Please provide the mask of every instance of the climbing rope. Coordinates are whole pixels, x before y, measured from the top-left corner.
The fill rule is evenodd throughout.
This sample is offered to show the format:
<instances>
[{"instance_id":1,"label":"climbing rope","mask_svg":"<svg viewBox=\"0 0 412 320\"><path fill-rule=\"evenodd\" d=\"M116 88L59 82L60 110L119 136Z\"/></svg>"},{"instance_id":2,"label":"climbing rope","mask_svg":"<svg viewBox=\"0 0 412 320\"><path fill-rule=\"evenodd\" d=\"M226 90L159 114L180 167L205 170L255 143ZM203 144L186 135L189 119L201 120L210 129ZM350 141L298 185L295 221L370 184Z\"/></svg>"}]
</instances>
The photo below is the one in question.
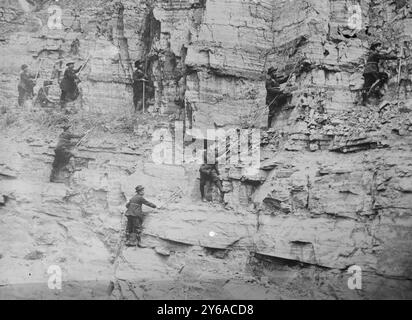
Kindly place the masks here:
<instances>
[{"instance_id":1,"label":"climbing rope","mask_svg":"<svg viewBox=\"0 0 412 320\"><path fill-rule=\"evenodd\" d=\"M121 236L118 244L116 253L114 259L114 274L116 274L119 265L118 260L120 256L121 258L123 248L126 241L126 236L125 232L126 226L126 219L124 219L124 213L122 213L120 223L120 228ZM123 259L125 259L124 256Z\"/></svg>"}]
</instances>

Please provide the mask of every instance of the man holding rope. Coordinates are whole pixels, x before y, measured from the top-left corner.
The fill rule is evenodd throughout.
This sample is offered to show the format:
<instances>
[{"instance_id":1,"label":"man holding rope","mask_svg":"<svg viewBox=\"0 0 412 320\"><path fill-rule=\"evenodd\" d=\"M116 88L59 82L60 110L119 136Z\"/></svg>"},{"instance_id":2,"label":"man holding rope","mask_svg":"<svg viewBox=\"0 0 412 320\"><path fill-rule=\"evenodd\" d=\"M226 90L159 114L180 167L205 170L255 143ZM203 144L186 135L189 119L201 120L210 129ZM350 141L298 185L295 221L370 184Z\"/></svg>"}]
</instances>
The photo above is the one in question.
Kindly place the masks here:
<instances>
[{"instance_id":1,"label":"man holding rope","mask_svg":"<svg viewBox=\"0 0 412 320\"><path fill-rule=\"evenodd\" d=\"M67 102L73 101L77 99L80 93L78 86L80 82L78 75L83 68L83 65L76 69L74 67L74 62L67 63L67 69L65 70L63 78L60 84L61 92L60 103L61 101L61 107L64 108Z\"/></svg>"},{"instance_id":2,"label":"man holding rope","mask_svg":"<svg viewBox=\"0 0 412 320\"><path fill-rule=\"evenodd\" d=\"M382 60L396 60L399 58L397 56L382 52L382 42L376 42L371 45L370 51L364 71L364 84L363 89L362 102L364 105L368 103L370 95L374 95L381 99L382 95L381 90L388 81L389 79L387 72L381 72L379 64Z\"/></svg>"},{"instance_id":3,"label":"man holding rope","mask_svg":"<svg viewBox=\"0 0 412 320\"><path fill-rule=\"evenodd\" d=\"M270 67L268 71L268 76L266 80L266 89L267 91L266 104L269 108L268 128L270 128L273 120L277 114L280 110L281 106L285 104L287 99L292 95L288 93L284 93L281 88L280 84L278 81L276 73L278 69L274 67Z\"/></svg>"},{"instance_id":4,"label":"man holding rope","mask_svg":"<svg viewBox=\"0 0 412 320\"><path fill-rule=\"evenodd\" d=\"M223 204L224 202L224 193L222 183L220 179L220 174L218 169L218 165L217 163L211 164L203 163L205 164L202 164L199 170L200 174L200 188L202 200L203 202L207 202L205 195L205 187L208 181L213 183L218 187L220 194L220 199Z\"/></svg>"}]
</instances>

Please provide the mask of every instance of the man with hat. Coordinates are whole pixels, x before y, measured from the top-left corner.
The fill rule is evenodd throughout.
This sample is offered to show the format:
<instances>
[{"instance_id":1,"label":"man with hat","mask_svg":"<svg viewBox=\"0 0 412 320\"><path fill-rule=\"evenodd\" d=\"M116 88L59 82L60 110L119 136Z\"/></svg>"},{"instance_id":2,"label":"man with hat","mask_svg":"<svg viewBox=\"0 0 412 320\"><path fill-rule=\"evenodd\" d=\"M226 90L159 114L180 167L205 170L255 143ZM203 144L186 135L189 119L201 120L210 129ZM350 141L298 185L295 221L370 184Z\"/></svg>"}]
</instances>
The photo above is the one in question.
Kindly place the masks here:
<instances>
[{"instance_id":1,"label":"man with hat","mask_svg":"<svg viewBox=\"0 0 412 320\"><path fill-rule=\"evenodd\" d=\"M135 111L141 111L143 108L143 86L147 84L144 83L148 82L147 76L144 71L143 64L140 60L135 62L135 67L136 69L133 74L133 101L135 109Z\"/></svg>"},{"instance_id":2,"label":"man with hat","mask_svg":"<svg viewBox=\"0 0 412 320\"><path fill-rule=\"evenodd\" d=\"M388 73L380 72L379 68L379 64L381 60L395 60L399 59L395 56L379 52L382 46L381 42L374 42L370 48L371 52L369 56L365 67L363 77L364 75L363 98L363 103L366 103L369 97L369 94L372 89L375 94L376 92L379 94L381 87L387 82L388 78ZM373 89L377 88L379 90L373 90Z\"/></svg>"},{"instance_id":3,"label":"man with hat","mask_svg":"<svg viewBox=\"0 0 412 320\"><path fill-rule=\"evenodd\" d=\"M39 89L35 103L39 103L42 108L46 108L51 107L53 106L53 102L50 100L48 95L49 93L49 89L53 84L53 82L49 80L47 80L43 82L43 86Z\"/></svg>"},{"instance_id":4,"label":"man with hat","mask_svg":"<svg viewBox=\"0 0 412 320\"><path fill-rule=\"evenodd\" d=\"M18 104L21 108L22 107L25 101L33 97L33 89L35 85L35 76L31 74L30 73L28 65L24 64L21 67L20 80L18 86Z\"/></svg>"},{"instance_id":5,"label":"man with hat","mask_svg":"<svg viewBox=\"0 0 412 320\"><path fill-rule=\"evenodd\" d=\"M84 135L77 135L70 132L71 126L66 120L61 127L63 129L63 133L60 134L58 144L55 150L55 158L52 166L53 166L52 172L50 178L50 182L58 182L59 176L60 171L64 169L69 163L71 158L74 156L72 150L77 144L80 139L84 137Z\"/></svg>"},{"instance_id":6,"label":"man with hat","mask_svg":"<svg viewBox=\"0 0 412 320\"><path fill-rule=\"evenodd\" d=\"M65 70L63 78L60 84L60 87L62 91L60 100L62 109L67 101L72 101L76 100L79 95L78 82L79 84L80 80L77 75L83 67L81 65L78 69L74 69L74 62L67 63L67 69Z\"/></svg>"},{"instance_id":7,"label":"man with hat","mask_svg":"<svg viewBox=\"0 0 412 320\"><path fill-rule=\"evenodd\" d=\"M284 93L281 89L280 84L278 81L276 73L278 69L272 66L268 70L268 76L266 79L266 89L267 91L266 104L269 108L268 128L271 128L272 121L280 110L281 106L286 103L286 98L290 96L290 95Z\"/></svg>"},{"instance_id":8,"label":"man with hat","mask_svg":"<svg viewBox=\"0 0 412 320\"><path fill-rule=\"evenodd\" d=\"M144 197L144 187L140 185L135 188L136 194L126 205L127 210L126 213L127 221L126 238L127 240L126 245L133 246L137 244L140 240L140 235L145 217L142 210L142 205L148 206L152 208L157 208L156 205L148 201Z\"/></svg>"}]
</instances>

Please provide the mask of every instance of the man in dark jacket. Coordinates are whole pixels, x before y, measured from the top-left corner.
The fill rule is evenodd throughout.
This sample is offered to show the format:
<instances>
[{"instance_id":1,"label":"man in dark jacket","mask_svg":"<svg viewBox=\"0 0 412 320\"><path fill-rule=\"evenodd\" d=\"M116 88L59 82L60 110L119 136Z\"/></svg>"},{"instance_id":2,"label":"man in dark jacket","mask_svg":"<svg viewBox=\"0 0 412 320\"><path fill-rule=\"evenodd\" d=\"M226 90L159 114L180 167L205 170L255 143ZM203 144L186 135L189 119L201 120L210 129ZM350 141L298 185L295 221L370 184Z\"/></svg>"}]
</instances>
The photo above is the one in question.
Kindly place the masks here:
<instances>
[{"instance_id":1,"label":"man in dark jacket","mask_svg":"<svg viewBox=\"0 0 412 320\"><path fill-rule=\"evenodd\" d=\"M59 137L58 145L55 150L55 158L52 166L53 166L51 175L50 182L58 182L59 175L60 171L66 167L69 163L70 159L74 156L71 150L76 146L78 142L84 135L77 135L70 132L71 126L68 124L64 124L62 128L64 129L63 133Z\"/></svg>"},{"instance_id":2,"label":"man in dark jacket","mask_svg":"<svg viewBox=\"0 0 412 320\"><path fill-rule=\"evenodd\" d=\"M208 181L213 182L218 188L220 192L221 200L223 203L224 199L223 187L219 177L220 175L217 164L213 164L202 164L199 170L200 174L200 189L202 200L202 201L206 202L207 201L205 197L205 187Z\"/></svg>"},{"instance_id":3,"label":"man in dark jacket","mask_svg":"<svg viewBox=\"0 0 412 320\"><path fill-rule=\"evenodd\" d=\"M267 90L266 104L269 108L268 127L269 129L272 125L272 121L280 111L282 105L283 105L287 102L287 98L290 97L290 94L285 94L281 89L280 84L278 81L276 73L278 68L272 67L268 71L268 76L266 80L266 92Z\"/></svg>"},{"instance_id":4,"label":"man in dark jacket","mask_svg":"<svg viewBox=\"0 0 412 320\"><path fill-rule=\"evenodd\" d=\"M126 245L133 246L137 244L140 240L140 234L142 230L142 226L144 221L144 215L142 209L142 205L148 206L152 208L157 208L156 205L148 201L144 197L144 187L139 185L135 188L136 195L130 200L126 206L127 210L126 212L127 222L126 236L127 240Z\"/></svg>"},{"instance_id":5,"label":"man in dark jacket","mask_svg":"<svg viewBox=\"0 0 412 320\"><path fill-rule=\"evenodd\" d=\"M18 104L21 108L22 107L25 101L33 97L33 89L35 85L35 76L31 74L30 73L29 68L25 63L21 68L22 72L20 74L20 80L18 86Z\"/></svg>"},{"instance_id":6,"label":"man in dark jacket","mask_svg":"<svg viewBox=\"0 0 412 320\"><path fill-rule=\"evenodd\" d=\"M79 84L80 80L77 75L83 67L81 65L78 69L74 69L74 64L75 63L71 62L67 64L67 69L65 70L63 78L60 84L60 87L62 91L60 101L61 99L61 104L62 108L64 107L66 102L76 100L79 95L78 82Z\"/></svg>"},{"instance_id":7,"label":"man in dark jacket","mask_svg":"<svg viewBox=\"0 0 412 320\"><path fill-rule=\"evenodd\" d=\"M143 108L143 99L147 97L143 97L144 86L147 84L148 80L146 75L143 69L143 65L140 61L136 61L135 64L136 69L133 74L133 101L135 109L135 111L141 111Z\"/></svg>"},{"instance_id":8,"label":"man in dark jacket","mask_svg":"<svg viewBox=\"0 0 412 320\"><path fill-rule=\"evenodd\" d=\"M363 103L366 103L371 93L379 93L382 87L388 80L388 76L385 72L380 72L379 68L379 64L381 60L397 60L398 58L392 55L380 53L379 51L382 45L381 43L375 43L370 48L371 52L367 60L363 76L364 76L363 97Z\"/></svg>"}]
</instances>

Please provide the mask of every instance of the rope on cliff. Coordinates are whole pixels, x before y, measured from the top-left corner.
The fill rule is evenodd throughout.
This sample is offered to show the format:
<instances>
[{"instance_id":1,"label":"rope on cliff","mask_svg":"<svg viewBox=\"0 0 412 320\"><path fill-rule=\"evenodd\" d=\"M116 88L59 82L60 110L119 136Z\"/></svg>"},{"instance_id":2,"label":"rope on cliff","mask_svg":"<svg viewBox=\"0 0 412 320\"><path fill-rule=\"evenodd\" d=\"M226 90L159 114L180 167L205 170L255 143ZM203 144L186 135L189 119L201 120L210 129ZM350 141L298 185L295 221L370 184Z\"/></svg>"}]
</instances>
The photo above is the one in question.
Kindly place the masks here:
<instances>
[{"instance_id":1,"label":"rope on cliff","mask_svg":"<svg viewBox=\"0 0 412 320\"><path fill-rule=\"evenodd\" d=\"M398 73L397 78L397 94L398 106L399 108L400 100L400 90L401 74L403 62L404 50L404 46L403 44L400 52L399 61Z\"/></svg>"},{"instance_id":2,"label":"rope on cliff","mask_svg":"<svg viewBox=\"0 0 412 320\"><path fill-rule=\"evenodd\" d=\"M86 140L87 137L88 139L89 134L96 129L99 125L97 125L95 126L91 129L87 131L81 140L77 143L75 147L77 148L78 147Z\"/></svg>"},{"instance_id":3,"label":"rope on cliff","mask_svg":"<svg viewBox=\"0 0 412 320\"><path fill-rule=\"evenodd\" d=\"M126 222L125 224L126 219L124 219L124 213L122 213L120 223L120 227L121 237L120 237L116 252L113 262L114 264L114 274L115 276L119 265L118 260L121 255L122 255L122 251L126 240L126 236L124 231L126 227Z\"/></svg>"},{"instance_id":4,"label":"rope on cliff","mask_svg":"<svg viewBox=\"0 0 412 320\"><path fill-rule=\"evenodd\" d=\"M79 71L78 75L80 75L83 70L84 70L91 58L91 54L90 52L86 59L86 62L84 63Z\"/></svg>"},{"instance_id":5,"label":"rope on cliff","mask_svg":"<svg viewBox=\"0 0 412 320\"><path fill-rule=\"evenodd\" d=\"M294 67L288 78L286 82L286 86L290 81L291 79L297 68L297 67L301 62L301 60L298 60L294 66ZM278 96L276 96L268 106L270 108L273 104L280 96L279 94Z\"/></svg>"},{"instance_id":6,"label":"rope on cliff","mask_svg":"<svg viewBox=\"0 0 412 320\"><path fill-rule=\"evenodd\" d=\"M39 78L41 72L41 68L45 59L44 58L40 58L40 61L37 73L36 74L35 83L36 83Z\"/></svg>"}]
</instances>

